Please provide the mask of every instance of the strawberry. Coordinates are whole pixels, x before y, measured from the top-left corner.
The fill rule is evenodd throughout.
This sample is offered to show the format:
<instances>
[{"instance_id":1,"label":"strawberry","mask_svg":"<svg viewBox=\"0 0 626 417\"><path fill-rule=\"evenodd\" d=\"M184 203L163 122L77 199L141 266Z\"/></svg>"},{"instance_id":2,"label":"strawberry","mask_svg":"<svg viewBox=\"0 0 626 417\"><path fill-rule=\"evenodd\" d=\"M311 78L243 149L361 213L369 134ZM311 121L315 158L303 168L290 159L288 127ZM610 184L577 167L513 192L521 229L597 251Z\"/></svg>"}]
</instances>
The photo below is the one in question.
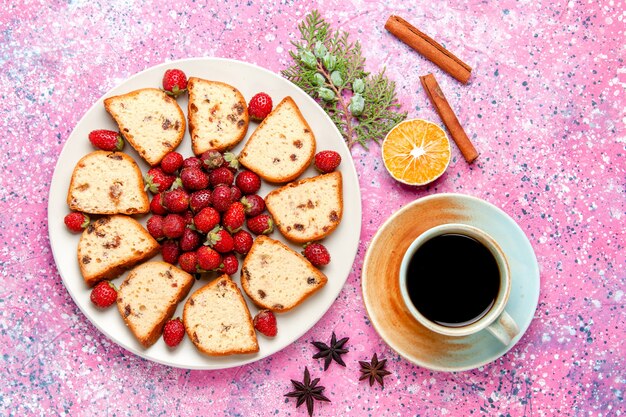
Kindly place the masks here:
<instances>
[{"instance_id":1,"label":"strawberry","mask_svg":"<svg viewBox=\"0 0 626 417\"><path fill-rule=\"evenodd\" d=\"M183 324L181 320L177 317L166 322L163 329L163 339L167 346L171 347L175 347L183 340L185 333L185 329Z\"/></svg>"},{"instance_id":2,"label":"strawberry","mask_svg":"<svg viewBox=\"0 0 626 417\"><path fill-rule=\"evenodd\" d=\"M71 212L65 216L64 221L65 225L70 231L75 233L79 233L89 226L90 221L89 217L85 214L81 212Z\"/></svg>"},{"instance_id":3,"label":"strawberry","mask_svg":"<svg viewBox=\"0 0 626 417\"><path fill-rule=\"evenodd\" d=\"M261 92L254 95L251 99L248 105L248 110L250 118L255 121L261 121L272 111L273 105L271 97L267 93Z\"/></svg>"},{"instance_id":4,"label":"strawberry","mask_svg":"<svg viewBox=\"0 0 626 417\"><path fill-rule=\"evenodd\" d=\"M327 265L330 261L330 255L326 247L319 243L310 243L306 245L305 244L303 254L314 266L319 267Z\"/></svg>"},{"instance_id":5,"label":"strawberry","mask_svg":"<svg viewBox=\"0 0 626 417\"><path fill-rule=\"evenodd\" d=\"M208 188L203 190L194 191L190 196L189 204L190 208L194 213L198 213L202 209L211 205L211 192Z\"/></svg>"},{"instance_id":6,"label":"strawberry","mask_svg":"<svg viewBox=\"0 0 626 417\"><path fill-rule=\"evenodd\" d=\"M217 168L222 166L224 163L224 158L222 154L218 151L214 149L210 149L212 150L205 151L200 157L203 163L203 167L207 170L210 171Z\"/></svg>"},{"instance_id":7,"label":"strawberry","mask_svg":"<svg viewBox=\"0 0 626 417\"><path fill-rule=\"evenodd\" d=\"M229 186L233 184L234 178L234 174L229 168L225 167L220 167L210 172L209 177L211 186L216 187L219 185L227 185Z\"/></svg>"},{"instance_id":8,"label":"strawberry","mask_svg":"<svg viewBox=\"0 0 626 417\"><path fill-rule=\"evenodd\" d=\"M234 254L230 253L222 257L222 263L218 271L225 274L229 275L233 275L238 272L239 267L239 263L237 258Z\"/></svg>"},{"instance_id":9,"label":"strawberry","mask_svg":"<svg viewBox=\"0 0 626 417\"><path fill-rule=\"evenodd\" d=\"M176 98L180 95L187 91L187 78L185 74L182 70L178 69L169 69L165 71L162 82L163 88L166 94Z\"/></svg>"},{"instance_id":10,"label":"strawberry","mask_svg":"<svg viewBox=\"0 0 626 417\"><path fill-rule=\"evenodd\" d=\"M162 204L162 195L163 194L159 193L155 194L150 203L150 211L154 214L160 215L164 215L167 214L167 210Z\"/></svg>"},{"instance_id":11,"label":"strawberry","mask_svg":"<svg viewBox=\"0 0 626 417\"><path fill-rule=\"evenodd\" d=\"M235 181L235 185L239 188L244 195L254 194L260 190L261 184L261 180L259 176L253 172L246 170L242 170L237 176Z\"/></svg>"},{"instance_id":12,"label":"strawberry","mask_svg":"<svg viewBox=\"0 0 626 417\"><path fill-rule=\"evenodd\" d=\"M315 156L314 164L317 170L323 173L329 173L333 171L338 167L341 162L341 156L337 152L330 150L326 150L318 152Z\"/></svg>"},{"instance_id":13,"label":"strawberry","mask_svg":"<svg viewBox=\"0 0 626 417\"><path fill-rule=\"evenodd\" d=\"M202 209L194 216L193 223L194 228L199 232L203 234L207 234L220 223L220 215L214 208L210 207L206 207Z\"/></svg>"},{"instance_id":14,"label":"strawberry","mask_svg":"<svg viewBox=\"0 0 626 417\"><path fill-rule=\"evenodd\" d=\"M153 215L147 220L146 227L148 231L152 236L155 240L161 240L166 237L163 231L164 216L159 215Z\"/></svg>"},{"instance_id":15,"label":"strawberry","mask_svg":"<svg viewBox=\"0 0 626 417\"><path fill-rule=\"evenodd\" d=\"M175 213L179 213L183 212L187 210L189 206L189 194L182 188L175 188L175 189L167 191L163 193L163 199L162 203L165 208L170 212Z\"/></svg>"},{"instance_id":16,"label":"strawberry","mask_svg":"<svg viewBox=\"0 0 626 417\"><path fill-rule=\"evenodd\" d=\"M234 201L239 201L242 197L242 193L240 189L236 186L234 185L230 187L231 193L231 200Z\"/></svg>"},{"instance_id":17,"label":"strawberry","mask_svg":"<svg viewBox=\"0 0 626 417\"><path fill-rule=\"evenodd\" d=\"M169 189L177 178L173 175L166 174L160 167L154 167L149 169L147 173L144 178L146 183L145 188L154 194L161 193Z\"/></svg>"},{"instance_id":18,"label":"strawberry","mask_svg":"<svg viewBox=\"0 0 626 417\"><path fill-rule=\"evenodd\" d=\"M202 168L203 164L202 160L200 158L194 157L189 157L183 160L182 168L193 167L197 167Z\"/></svg>"},{"instance_id":19,"label":"strawberry","mask_svg":"<svg viewBox=\"0 0 626 417\"><path fill-rule=\"evenodd\" d=\"M213 191L211 197L211 204L218 212L222 212L226 211L233 201L230 187L225 185L218 185Z\"/></svg>"},{"instance_id":20,"label":"strawberry","mask_svg":"<svg viewBox=\"0 0 626 417\"><path fill-rule=\"evenodd\" d=\"M230 233L234 233L240 230L243 226L245 222L246 218L244 205L238 201L233 202L222 216L222 226L226 228Z\"/></svg>"},{"instance_id":21,"label":"strawberry","mask_svg":"<svg viewBox=\"0 0 626 417\"><path fill-rule=\"evenodd\" d=\"M209 178L205 172L201 168L197 167L188 167L181 170L180 176L183 187L187 189L192 191L204 189L208 187L209 183Z\"/></svg>"},{"instance_id":22,"label":"strawberry","mask_svg":"<svg viewBox=\"0 0 626 417\"><path fill-rule=\"evenodd\" d=\"M255 329L264 335L268 337L272 337L276 336L277 332L277 323L276 318L273 312L269 310L265 309L258 312L256 316L254 317L253 322Z\"/></svg>"},{"instance_id":23,"label":"strawberry","mask_svg":"<svg viewBox=\"0 0 626 417\"><path fill-rule=\"evenodd\" d=\"M252 235L248 231L244 230L240 230L233 235L234 247L234 251L239 254L244 255L248 253L251 248L253 244L253 239Z\"/></svg>"},{"instance_id":24,"label":"strawberry","mask_svg":"<svg viewBox=\"0 0 626 417\"><path fill-rule=\"evenodd\" d=\"M194 274L198 272L198 268L197 253L194 251L189 251L181 254L178 260L181 269L191 274Z\"/></svg>"},{"instance_id":25,"label":"strawberry","mask_svg":"<svg viewBox=\"0 0 626 417\"><path fill-rule=\"evenodd\" d=\"M180 247L181 251L186 252L192 251L196 249L200 245L201 241L200 235L195 231L189 228L185 228L179 242Z\"/></svg>"},{"instance_id":26,"label":"strawberry","mask_svg":"<svg viewBox=\"0 0 626 417\"><path fill-rule=\"evenodd\" d=\"M207 240L204 244L209 246L219 253L225 253L233 251L234 247L234 241L231 235L228 231L224 229L217 225L207 236Z\"/></svg>"},{"instance_id":27,"label":"strawberry","mask_svg":"<svg viewBox=\"0 0 626 417\"><path fill-rule=\"evenodd\" d=\"M221 266L222 260L221 255L216 251L208 246L202 246L196 251L197 257L198 265L200 269L207 271L215 270Z\"/></svg>"},{"instance_id":28,"label":"strawberry","mask_svg":"<svg viewBox=\"0 0 626 417\"><path fill-rule=\"evenodd\" d=\"M256 216L260 214L264 211L266 207L265 202L263 198L256 194L251 194L241 198L241 203L243 204L245 213L247 217L252 217Z\"/></svg>"},{"instance_id":29,"label":"strawberry","mask_svg":"<svg viewBox=\"0 0 626 417\"><path fill-rule=\"evenodd\" d=\"M173 174L181 168L184 160L182 155L178 152L172 151L165 155L161 161L160 164L161 169L167 174Z\"/></svg>"},{"instance_id":30,"label":"strawberry","mask_svg":"<svg viewBox=\"0 0 626 417\"><path fill-rule=\"evenodd\" d=\"M174 265L178 262L178 259L180 255L180 251L178 243L176 240L167 240L161 244L161 249L162 257L164 261Z\"/></svg>"},{"instance_id":31,"label":"strawberry","mask_svg":"<svg viewBox=\"0 0 626 417\"><path fill-rule=\"evenodd\" d=\"M102 150L109 151L121 151L124 147L125 143L123 139L119 133L114 131L108 130L95 130L90 132L88 136L89 140L94 147Z\"/></svg>"},{"instance_id":32,"label":"strawberry","mask_svg":"<svg viewBox=\"0 0 626 417\"><path fill-rule=\"evenodd\" d=\"M247 219L247 226L250 231L257 235L265 234L264 235L270 234L273 230L274 224L273 220L269 214L264 213Z\"/></svg>"},{"instance_id":33,"label":"strawberry","mask_svg":"<svg viewBox=\"0 0 626 417\"><path fill-rule=\"evenodd\" d=\"M95 306L99 308L106 308L112 305L116 301L117 297L117 289L113 283L108 281L101 281L94 287L90 295L90 299Z\"/></svg>"},{"instance_id":34,"label":"strawberry","mask_svg":"<svg viewBox=\"0 0 626 417\"><path fill-rule=\"evenodd\" d=\"M229 152L225 152L223 155L224 163L223 161L222 167L225 167L230 169L234 171L233 173L237 171L239 168L239 164L237 156L233 153Z\"/></svg>"},{"instance_id":35,"label":"strawberry","mask_svg":"<svg viewBox=\"0 0 626 417\"><path fill-rule=\"evenodd\" d=\"M165 237L172 239L180 238L183 234L186 227L186 222L183 216L179 214L171 213L165 216L162 223L162 232Z\"/></svg>"}]
</instances>

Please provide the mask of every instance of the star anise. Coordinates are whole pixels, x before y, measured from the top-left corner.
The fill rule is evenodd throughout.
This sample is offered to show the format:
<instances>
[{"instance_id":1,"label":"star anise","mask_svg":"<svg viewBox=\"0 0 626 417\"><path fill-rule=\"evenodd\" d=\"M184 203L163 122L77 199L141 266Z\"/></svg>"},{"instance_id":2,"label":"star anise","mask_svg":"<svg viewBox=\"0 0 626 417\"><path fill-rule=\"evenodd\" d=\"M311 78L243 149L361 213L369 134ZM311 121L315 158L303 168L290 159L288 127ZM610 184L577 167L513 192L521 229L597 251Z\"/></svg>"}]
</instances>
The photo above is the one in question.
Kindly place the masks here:
<instances>
[{"instance_id":1,"label":"star anise","mask_svg":"<svg viewBox=\"0 0 626 417\"><path fill-rule=\"evenodd\" d=\"M358 361L361 367L360 371L362 374L359 380L369 379L370 387L377 381L383 389L384 387L383 377L392 373L384 369L387 361L387 359L381 360L383 361L378 361L377 355L375 352L370 362L364 361Z\"/></svg>"},{"instance_id":2,"label":"star anise","mask_svg":"<svg viewBox=\"0 0 626 417\"><path fill-rule=\"evenodd\" d=\"M287 397L297 398L296 408L306 402L307 409L309 416L312 416L314 407L314 400L320 401L331 402L328 398L321 393L325 390L325 386L318 386L320 379L316 378L311 381L310 374L307 367L305 367L303 382L299 382L292 379L291 381L295 389L295 390L284 395Z\"/></svg>"},{"instance_id":3,"label":"star anise","mask_svg":"<svg viewBox=\"0 0 626 417\"><path fill-rule=\"evenodd\" d=\"M331 337L330 346L324 343L320 342L312 342L312 344L320 350L313 357L314 359L325 358L324 366L324 370L327 370L333 360L339 364L345 367L346 365L340 355L347 353L348 349L343 348L344 344L350 339L347 336L337 341L335 333L333 332Z\"/></svg>"}]
</instances>

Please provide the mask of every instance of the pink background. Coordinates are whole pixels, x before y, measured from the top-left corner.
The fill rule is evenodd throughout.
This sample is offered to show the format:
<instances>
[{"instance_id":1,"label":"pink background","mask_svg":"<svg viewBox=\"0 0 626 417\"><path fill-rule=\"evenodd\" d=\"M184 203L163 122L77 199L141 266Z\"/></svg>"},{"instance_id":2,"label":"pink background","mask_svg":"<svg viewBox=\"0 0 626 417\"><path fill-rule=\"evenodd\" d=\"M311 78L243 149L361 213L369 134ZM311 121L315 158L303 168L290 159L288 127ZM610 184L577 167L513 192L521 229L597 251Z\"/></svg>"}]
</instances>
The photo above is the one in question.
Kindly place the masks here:
<instances>
[{"instance_id":1,"label":"pink background","mask_svg":"<svg viewBox=\"0 0 626 417\"><path fill-rule=\"evenodd\" d=\"M33 2L5 5L0 12L0 123L5 134L0 161L0 258L2 285L0 292L0 410L3 415L130 415L305 416L307 411L282 395L291 390L290 378L301 380L305 365L321 380L332 403L317 404L315 416L557 415L624 415L626 311L624 307L625 265L626 176L624 7L622 2L480 1L407 2L401 0L365 1L198 2L117 0L113 1ZM363 224L359 253L343 291L321 321L293 345L257 363L222 371L186 371L148 362L115 345L97 331L72 302L55 267L48 239L47 206L49 187L56 160L71 130L96 99L132 74L162 62L181 58L210 56L240 59L278 72L289 65L290 42L298 37L296 26L311 8L317 8L333 26L350 32L352 40L362 41L368 69L375 72L386 65L388 76L397 82L400 102L409 115L440 122L420 85L418 76L432 71L482 156L470 167L453 146L453 159L445 175L429 187L417 188L397 184L384 170L376 144L367 152L356 146L352 152L360 179L363 207ZM502 208L522 227L536 251L541 273L541 294L533 322L521 341L504 357L477 370L457 373L436 373L407 363L382 341L367 320L359 285L364 252L377 228L394 212L415 198L442 192L458 192L477 196ZM386 32L383 25L390 14L402 15L474 67L471 82L464 87ZM335 364L323 372L323 361L312 359L314 340L328 341L332 332L349 337L346 369ZM388 361L385 389L359 381L358 360L369 360L374 352Z\"/></svg>"}]
</instances>

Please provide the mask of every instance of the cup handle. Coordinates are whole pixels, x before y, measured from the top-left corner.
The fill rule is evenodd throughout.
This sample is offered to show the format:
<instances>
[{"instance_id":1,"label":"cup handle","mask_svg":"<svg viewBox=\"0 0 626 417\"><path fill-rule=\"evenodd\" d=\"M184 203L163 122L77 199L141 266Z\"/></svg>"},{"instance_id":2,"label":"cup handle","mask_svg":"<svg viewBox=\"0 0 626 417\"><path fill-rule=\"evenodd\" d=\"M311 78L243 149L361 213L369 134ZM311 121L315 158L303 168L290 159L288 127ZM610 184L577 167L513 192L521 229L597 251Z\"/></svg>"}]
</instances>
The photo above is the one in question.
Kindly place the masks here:
<instances>
[{"instance_id":1,"label":"cup handle","mask_svg":"<svg viewBox=\"0 0 626 417\"><path fill-rule=\"evenodd\" d=\"M514 337L519 333L519 328L515 322L509 314L504 310L501 315L490 325L487 328L488 331L496 337L499 341L505 345L509 345Z\"/></svg>"}]
</instances>

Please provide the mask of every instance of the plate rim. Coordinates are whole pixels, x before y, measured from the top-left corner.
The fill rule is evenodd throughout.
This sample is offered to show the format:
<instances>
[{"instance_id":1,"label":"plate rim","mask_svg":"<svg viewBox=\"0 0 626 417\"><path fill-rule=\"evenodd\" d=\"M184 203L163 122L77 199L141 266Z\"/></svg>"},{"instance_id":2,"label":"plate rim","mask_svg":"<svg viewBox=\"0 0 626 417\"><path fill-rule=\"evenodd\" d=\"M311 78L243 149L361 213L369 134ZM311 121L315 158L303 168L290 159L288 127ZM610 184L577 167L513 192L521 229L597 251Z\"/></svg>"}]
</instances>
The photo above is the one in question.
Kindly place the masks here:
<instances>
[{"instance_id":1,"label":"plate rim","mask_svg":"<svg viewBox=\"0 0 626 417\"><path fill-rule=\"evenodd\" d=\"M532 323L532 317L520 331L511 344L505 347L501 352L486 359L463 366L450 367L433 365L410 357L396 348L391 341L385 340L378 329L379 323L373 319L368 306L369 295L365 290L365 284L367 280L367 272L373 254L370 250L376 240L382 236L388 226L398 217L415 206L426 201L446 198L471 200L478 204L488 206L499 214L524 237L524 243L528 245L532 256L533 277L537 282L537 291L536 295L529 304L529 310L532 306L533 315L537 308L540 292L540 271L536 254L528 238L519 225L505 212L497 206L483 199L467 194L451 192L433 194L416 199L403 206L386 219L376 232L368 244L368 248L364 256L361 277L361 289L367 317L378 335L393 351L410 363L432 371L445 372L461 372L475 369L493 362L508 353L521 339Z\"/></svg>"},{"instance_id":2,"label":"plate rim","mask_svg":"<svg viewBox=\"0 0 626 417\"><path fill-rule=\"evenodd\" d=\"M344 288L353 268L357 256L362 229L362 198L357 170L351 152L337 127L329 116L314 99L292 82L278 73L253 63L230 58L218 57L191 57L162 62L148 67L127 77L110 88L97 99L80 117L64 141L63 146L57 157L50 182L47 207L48 237L56 269L66 290L80 311L99 332L117 346L145 360L175 368L191 370L219 370L235 368L261 360L277 353L296 342L322 319L334 304ZM224 364L218 361L211 365L210 360L220 358L202 357L210 363L185 365L169 362L165 359L150 356L147 350L143 351L136 347L125 344L105 330L86 310L69 287L59 265L58 259L64 257L55 250L53 231L51 224L60 220L53 216L53 204L57 199L53 197L54 185L59 179L59 167L64 155L70 151L67 144L77 128L90 113L103 106L104 99L112 94L112 92L150 72L183 65L202 63L226 63L246 67L250 70L262 72L289 86L289 90L285 92L285 96L294 94L295 89L299 97L313 105L318 109L319 113L336 135L338 143L333 145L342 147L344 152L350 156L350 161L342 169L349 170L357 185L351 192L351 199L354 205L350 214L351 218L358 214L358 226L349 233L356 236L355 243L352 248L348 248L348 257L344 257L347 269L337 292L309 326L298 327L299 331L295 332L288 343L276 349L266 353L259 352L248 355L231 355L242 359L235 364ZM277 234L278 240L284 240L283 235ZM187 128L184 136L188 135ZM244 141L250 136L246 135ZM126 276L124 272L120 277Z\"/></svg>"}]
</instances>

